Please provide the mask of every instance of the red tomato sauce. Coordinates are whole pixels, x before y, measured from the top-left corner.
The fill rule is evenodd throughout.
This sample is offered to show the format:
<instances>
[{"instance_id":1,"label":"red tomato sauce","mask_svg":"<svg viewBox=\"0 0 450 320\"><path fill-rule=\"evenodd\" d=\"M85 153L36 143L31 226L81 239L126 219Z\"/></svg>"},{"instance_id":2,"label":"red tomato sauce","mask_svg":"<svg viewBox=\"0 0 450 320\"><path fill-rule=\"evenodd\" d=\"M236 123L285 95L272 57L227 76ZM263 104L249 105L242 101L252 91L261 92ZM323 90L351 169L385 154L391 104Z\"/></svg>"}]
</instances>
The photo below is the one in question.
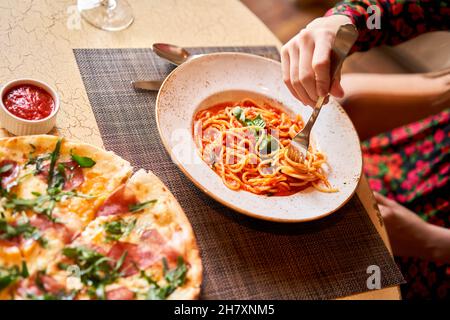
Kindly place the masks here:
<instances>
[{"instance_id":1,"label":"red tomato sauce","mask_svg":"<svg viewBox=\"0 0 450 320\"><path fill-rule=\"evenodd\" d=\"M39 120L47 118L51 114L54 109L54 101L51 95L43 89L33 85L19 85L12 88L3 96L3 103L8 111L12 114L20 118L28 120Z\"/></svg>"}]
</instances>

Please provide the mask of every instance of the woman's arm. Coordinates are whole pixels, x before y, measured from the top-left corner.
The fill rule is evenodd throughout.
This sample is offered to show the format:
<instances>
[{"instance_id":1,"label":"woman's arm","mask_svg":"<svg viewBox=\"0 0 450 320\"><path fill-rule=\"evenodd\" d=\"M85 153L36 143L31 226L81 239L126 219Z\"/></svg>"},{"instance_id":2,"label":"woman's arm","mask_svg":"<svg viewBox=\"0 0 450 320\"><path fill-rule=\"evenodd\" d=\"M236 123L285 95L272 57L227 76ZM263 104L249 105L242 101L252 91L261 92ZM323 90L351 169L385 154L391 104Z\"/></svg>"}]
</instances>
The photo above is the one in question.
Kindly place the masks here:
<instances>
[{"instance_id":1,"label":"woman's arm","mask_svg":"<svg viewBox=\"0 0 450 320\"><path fill-rule=\"evenodd\" d=\"M429 229L430 229L429 233L430 237L429 242L429 246L431 250L431 255L430 260L440 262L446 263L450 263L450 229L448 229L434 225L428 224Z\"/></svg>"},{"instance_id":2,"label":"woman's arm","mask_svg":"<svg viewBox=\"0 0 450 320\"><path fill-rule=\"evenodd\" d=\"M443 227L436 226L426 222L420 218L414 213L393 200L387 198L375 192L375 198L377 202L390 239L394 255L406 257L415 257L437 262L450 263L450 230Z\"/></svg>"},{"instance_id":3,"label":"woman's arm","mask_svg":"<svg viewBox=\"0 0 450 320\"><path fill-rule=\"evenodd\" d=\"M372 136L424 118L432 114L437 113L450 106L450 69L436 74L412 74L396 75L374 74L343 74L342 83L345 94L344 98L339 100L351 118L362 140Z\"/></svg>"},{"instance_id":4,"label":"woman's arm","mask_svg":"<svg viewBox=\"0 0 450 320\"><path fill-rule=\"evenodd\" d=\"M340 84L340 76L331 83L330 74L330 61L331 49L340 26L353 23L358 28L359 36L352 50L357 51L363 51L382 44L396 44L428 31L450 29L450 11L448 0L347 0L342 2L328 12L326 17L316 19L283 46L281 53L283 79L291 93L306 105L314 106L319 96L324 96L329 93L336 97L341 97L343 93ZM370 5L376 5L380 12L380 25L371 24L375 12L369 13Z\"/></svg>"},{"instance_id":5,"label":"woman's arm","mask_svg":"<svg viewBox=\"0 0 450 320\"><path fill-rule=\"evenodd\" d=\"M450 3L446 0L411 0L407 1L401 0L346 0L341 2L327 12L325 16L336 15L343 15L349 17L358 29L359 33L359 37L352 51L366 51L373 47L384 44L391 45L395 45L415 37L423 33L433 31L450 29ZM377 26L377 13L379 17L379 23Z\"/></svg>"}]
</instances>

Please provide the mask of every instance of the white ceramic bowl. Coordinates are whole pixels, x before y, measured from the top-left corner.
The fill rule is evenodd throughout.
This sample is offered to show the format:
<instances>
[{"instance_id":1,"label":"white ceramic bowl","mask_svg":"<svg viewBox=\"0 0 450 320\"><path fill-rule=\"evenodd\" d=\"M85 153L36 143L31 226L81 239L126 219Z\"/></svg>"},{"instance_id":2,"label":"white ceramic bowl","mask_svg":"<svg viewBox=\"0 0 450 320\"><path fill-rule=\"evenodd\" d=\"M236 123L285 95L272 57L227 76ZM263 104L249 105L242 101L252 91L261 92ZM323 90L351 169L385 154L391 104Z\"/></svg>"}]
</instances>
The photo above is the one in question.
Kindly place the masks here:
<instances>
[{"instance_id":1,"label":"white ceramic bowl","mask_svg":"<svg viewBox=\"0 0 450 320\"><path fill-rule=\"evenodd\" d=\"M216 200L240 212L256 218L282 222L296 222L312 220L325 216L335 211L347 202L355 192L362 170L362 158L359 139L352 123L342 108L333 101L324 106L313 129L312 136L316 145L327 156L329 167L328 178L332 186L340 190L335 193L322 193L313 188L309 188L293 195L281 197L270 197L257 195L244 191L233 191L226 187L219 176L201 159L192 136L193 119L198 110L224 101L237 101L247 96L257 101L265 100L291 114L300 113L304 120L308 119L312 112L311 108L303 105L292 96L282 81L281 67L279 62L253 55L238 53L220 53L207 55L194 59L178 67L168 76L158 94L156 108L156 118L160 135L165 146L174 161L186 175L203 191Z\"/></svg>"},{"instance_id":2,"label":"white ceramic bowl","mask_svg":"<svg viewBox=\"0 0 450 320\"><path fill-rule=\"evenodd\" d=\"M26 135L45 134L52 130L56 123L56 118L60 108L60 100L56 91L48 85L46 83L32 79L17 79L19 80L14 80L7 83L0 89L0 122L1 126L14 135ZM33 85L43 89L51 95L54 101L54 108L51 114L46 118L38 120L29 120L23 119L14 115L7 110L3 103L3 97L10 89L19 85L24 85L26 84Z\"/></svg>"}]
</instances>

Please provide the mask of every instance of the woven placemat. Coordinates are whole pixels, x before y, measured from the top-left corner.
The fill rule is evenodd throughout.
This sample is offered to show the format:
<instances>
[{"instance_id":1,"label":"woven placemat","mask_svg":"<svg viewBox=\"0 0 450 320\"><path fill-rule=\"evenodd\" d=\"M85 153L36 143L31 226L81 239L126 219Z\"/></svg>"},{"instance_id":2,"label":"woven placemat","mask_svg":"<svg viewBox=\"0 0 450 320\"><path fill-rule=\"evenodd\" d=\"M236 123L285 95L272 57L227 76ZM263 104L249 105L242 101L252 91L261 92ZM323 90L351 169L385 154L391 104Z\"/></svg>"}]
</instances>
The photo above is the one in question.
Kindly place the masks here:
<instances>
[{"instance_id":1,"label":"woven placemat","mask_svg":"<svg viewBox=\"0 0 450 320\"><path fill-rule=\"evenodd\" d=\"M191 222L201 250L204 269L204 278L202 290L202 299L324 299L340 297L367 291L368 266L379 265L381 272L381 287L398 285L403 279L393 260L371 222L360 201L356 196L338 212L318 221L291 225L273 223L256 220L237 213L206 196L185 177L172 161L162 145L157 129L154 110L156 93L133 90L130 80L141 79L157 80L163 78L173 69L171 65L156 57L150 49L75 49L74 53L106 148L115 152L131 162L134 167L148 169L158 175L176 196ZM262 47L228 48L193 48L191 52L232 51L244 51L279 59L276 47Z\"/></svg>"}]
</instances>

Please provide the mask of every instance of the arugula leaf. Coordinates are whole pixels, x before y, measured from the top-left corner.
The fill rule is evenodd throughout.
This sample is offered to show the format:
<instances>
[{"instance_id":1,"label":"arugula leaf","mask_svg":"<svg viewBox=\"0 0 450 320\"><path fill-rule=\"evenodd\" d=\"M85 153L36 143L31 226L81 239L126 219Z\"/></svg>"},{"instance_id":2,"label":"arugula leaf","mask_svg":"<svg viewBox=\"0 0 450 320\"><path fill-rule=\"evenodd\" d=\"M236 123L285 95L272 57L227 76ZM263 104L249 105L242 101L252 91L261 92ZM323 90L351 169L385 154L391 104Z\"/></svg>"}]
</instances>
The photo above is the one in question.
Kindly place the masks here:
<instances>
[{"instance_id":1,"label":"arugula leaf","mask_svg":"<svg viewBox=\"0 0 450 320\"><path fill-rule=\"evenodd\" d=\"M136 225L137 219L133 219L132 221L128 222L124 220L120 219L120 220L106 222L103 226L105 230L106 234L106 240L109 241L116 241L120 239L121 237L129 235Z\"/></svg>"},{"instance_id":2,"label":"arugula leaf","mask_svg":"<svg viewBox=\"0 0 450 320\"><path fill-rule=\"evenodd\" d=\"M22 271L20 273L21 277L25 278L29 277L29 272L25 261L22 261Z\"/></svg>"},{"instance_id":3,"label":"arugula leaf","mask_svg":"<svg viewBox=\"0 0 450 320\"><path fill-rule=\"evenodd\" d=\"M4 219L0 219L0 239L6 239L6 240L14 238L18 236L23 235L25 239L32 239L37 241L41 246L45 246L47 243L47 239L43 238L38 228L32 226L29 221L23 223L19 223L14 226L10 224Z\"/></svg>"},{"instance_id":4,"label":"arugula leaf","mask_svg":"<svg viewBox=\"0 0 450 320\"><path fill-rule=\"evenodd\" d=\"M44 163L45 161L50 159L50 154L41 155L36 157L33 156L34 151L33 151L31 152L30 152L28 161L25 164L25 166L31 165L35 165L35 169L33 173L35 176L43 171Z\"/></svg>"},{"instance_id":5,"label":"arugula leaf","mask_svg":"<svg viewBox=\"0 0 450 320\"><path fill-rule=\"evenodd\" d=\"M156 199L145 202L136 204L134 204L129 206L129 211L133 213L136 212L140 211L148 207L149 207L157 202L157 200Z\"/></svg>"},{"instance_id":6,"label":"arugula leaf","mask_svg":"<svg viewBox=\"0 0 450 320\"><path fill-rule=\"evenodd\" d=\"M0 291L4 289L10 285L14 283L19 279L22 278L26 278L29 276L28 269L25 262L23 260L22 265L22 271L18 266L14 266L10 268L0 267Z\"/></svg>"},{"instance_id":7,"label":"arugula leaf","mask_svg":"<svg viewBox=\"0 0 450 320\"><path fill-rule=\"evenodd\" d=\"M185 264L183 259L180 255L177 259L177 264L176 268L169 270L168 267L167 261L164 257L163 260L165 279L169 285L168 294L170 295L174 290L175 292L176 288L184 284L186 276L187 270L186 264Z\"/></svg>"},{"instance_id":8,"label":"arugula leaf","mask_svg":"<svg viewBox=\"0 0 450 320\"><path fill-rule=\"evenodd\" d=\"M54 182L54 176L55 166L60 154L60 150L62 141L61 137L57 142L54 150L50 155L50 163L48 177L48 188L50 188L55 187ZM58 183L60 182L59 180Z\"/></svg>"},{"instance_id":9,"label":"arugula leaf","mask_svg":"<svg viewBox=\"0 0 450 320\"><path fill-rule=\"evenodd\" d=\"M44 214L51 222L56 222L56 220L52 215L54 207L56 202L51 196L47 195L42 195L33 199L27 199L17 198L16 195L12 195L12 196L8 198L5 204L5 208L11 208L14 212L23 211L29 209L39 214Z\"/></svg>"},{"instance_id":10,"label":"arugula leaf","mask_svg":"<svg viewBox=\"0 0 450 320\"><path fill-rule=\"evenodd\" d=\"M176 289L184 284L186 280L187 268L183 258L180 255L177 260L177 266L173 269L169 270L168 265L166 258L163 258L163 264L164 284L162 285L158 284L151 276L146 275L144 271L141 271L141 277L147 280L150 285L146 298L149 300L163 300L169 297Z\"/></svg>"},{"instance_id":11,"label":"arugula leaf","mask_svg":"<svg viewBox=\"0 0 450 320\"><path fill-rule=\"evenodd\" d=\"M85 168L89 168L93 167L96 163L94 160L88 157L83 157L75 154L71 152L71 157L80 167Z\"/></svg>"},{"instance_id":12,"label":"arugula leaf","mask_svg":"<svg viewBox=\"0 0 450 320\"><path fill-rule=\"evenodd\" d=\"M28 292L26 295L28 299L35 300L73 300L78 292L75 290L68 292L62 289L59 291L55 293L51 293L46 290L45 286L42 281L41 276L46 273L44 272L46 271L38 271L36 275L35 282L36 286L44 293L40 294L36 294Z\"/></svg>"},{"instance_id":13,"label":"arugula leaf","mask_svg":"<svg viewBox=\"0 0 450 320\"><path fill-rule=\"evenodd\" d=\"M122 266L127 254L126 250L119 260L113 265L111 259L93 250L82 247L65 247L62 252L66 257L73 260L76 265L80 268L80 279L82 283L89 287L88 292L93 296L100 299L105 299L105 286L116 281L122 274L119 270ZM61 264L58 266L64 270L69 266Z\"/></svg>"},{"instance_id":14,"label":"arugula leaf","mask_svg":"<svg viewBox=\"0 0 450 320\"><path fill-rule=\"evenodd\" d=\"M51 188L47 190L47 195L42 195L36 192L32 193L37 198L29 199L17 198L16 194L9 195L5 204L5 208L12 208L15 212L27 210L31 210L39 214L45 215L51 222L56 222L56 220L53 216L53 211L56 204L62 200L67 197L76 197L90 199L96 197L77 193L72 191L67 192L63 192L58 188Z\"/></svg>"}]
</instances>

